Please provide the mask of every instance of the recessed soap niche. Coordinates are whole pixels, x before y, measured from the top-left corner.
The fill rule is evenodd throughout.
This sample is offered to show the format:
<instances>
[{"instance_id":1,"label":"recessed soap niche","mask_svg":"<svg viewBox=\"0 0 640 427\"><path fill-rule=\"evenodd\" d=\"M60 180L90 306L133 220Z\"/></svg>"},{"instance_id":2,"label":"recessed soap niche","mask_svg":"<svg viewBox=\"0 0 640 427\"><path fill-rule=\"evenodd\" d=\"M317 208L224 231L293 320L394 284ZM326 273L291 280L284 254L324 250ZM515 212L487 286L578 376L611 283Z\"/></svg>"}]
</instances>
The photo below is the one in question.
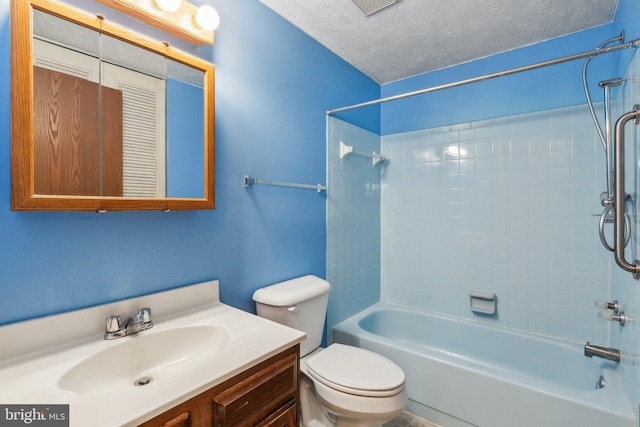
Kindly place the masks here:
<instances>
[{"instance_id":1,"label":"recessed soap niche","mask_svg":"<svg viewBox=\"0 0 640 427\"><path fill-rule=\"evenodd\" d=\"M470 307L473 312L486 315L495 315L497 312L497 297L495 293L483 291L472 290L469 292L470 298Z\"/></svg>"}]
</instances>

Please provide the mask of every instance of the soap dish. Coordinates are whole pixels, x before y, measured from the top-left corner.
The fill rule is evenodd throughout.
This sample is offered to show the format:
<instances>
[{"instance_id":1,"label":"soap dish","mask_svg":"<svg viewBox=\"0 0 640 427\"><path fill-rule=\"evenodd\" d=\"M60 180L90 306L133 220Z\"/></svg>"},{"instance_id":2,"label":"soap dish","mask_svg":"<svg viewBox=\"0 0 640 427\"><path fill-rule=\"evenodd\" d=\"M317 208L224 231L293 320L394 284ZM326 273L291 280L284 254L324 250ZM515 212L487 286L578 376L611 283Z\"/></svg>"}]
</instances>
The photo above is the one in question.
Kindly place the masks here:
<instances>
[{"instance_id":1,"label":"soap dish","mask_svg":"<svg viewBox=\"0 0 640 427\"><path fill-rule=\"evenodd\" d=\"M497 297L495 293L493 293L482 291L471 290L469 294L470 296L470 309L474 312L485 314L492 315L496 313Z\"/></svg>"}]
</instances>

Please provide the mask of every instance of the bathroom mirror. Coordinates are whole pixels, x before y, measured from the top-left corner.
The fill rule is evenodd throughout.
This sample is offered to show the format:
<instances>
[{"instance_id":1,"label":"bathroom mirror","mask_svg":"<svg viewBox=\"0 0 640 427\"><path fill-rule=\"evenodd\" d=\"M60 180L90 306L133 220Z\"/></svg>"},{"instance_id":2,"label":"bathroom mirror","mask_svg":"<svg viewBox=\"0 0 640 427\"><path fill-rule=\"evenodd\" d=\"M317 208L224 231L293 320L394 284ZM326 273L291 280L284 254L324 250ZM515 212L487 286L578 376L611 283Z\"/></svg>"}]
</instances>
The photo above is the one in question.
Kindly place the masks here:
<instances>
[{"instance_id":1,"label":"bathroom mirror","mask_svg":"<svg viewBox=\"0 0 640 427\"><path fill-rule=\"evenodd\" d=\"M165 44L147 39L109 22L105 19L50 0L13 0L11 33L12 115L11 169L13 210L129 210L150 209L169 210L192 209L214 209L214 67L210 63L178 51Z\"/></svg>"}]
</instances>

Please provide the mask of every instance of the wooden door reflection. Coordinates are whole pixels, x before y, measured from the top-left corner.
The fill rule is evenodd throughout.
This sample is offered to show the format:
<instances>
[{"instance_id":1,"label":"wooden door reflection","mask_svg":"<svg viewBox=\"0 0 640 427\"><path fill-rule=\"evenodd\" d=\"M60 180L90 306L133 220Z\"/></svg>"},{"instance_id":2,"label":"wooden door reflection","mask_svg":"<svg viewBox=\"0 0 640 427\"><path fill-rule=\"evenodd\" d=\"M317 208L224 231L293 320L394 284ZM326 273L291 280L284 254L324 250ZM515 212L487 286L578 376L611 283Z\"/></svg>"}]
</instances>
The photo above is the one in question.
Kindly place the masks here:
<instances>
[{"instance_id":1,"label":"wooden door reflection","mask_svg":"<svg viewBox=\"0 0 640 427\"><path fill-rule=\"evenodd\" d=\"M34 193L44 195L97 196L122 196L122 93L114 89L102 87L97 83L62 73L34 66L33 88L34 97ZM98 123L102 115L102 126Z\"/></svg>"}]
</instances>

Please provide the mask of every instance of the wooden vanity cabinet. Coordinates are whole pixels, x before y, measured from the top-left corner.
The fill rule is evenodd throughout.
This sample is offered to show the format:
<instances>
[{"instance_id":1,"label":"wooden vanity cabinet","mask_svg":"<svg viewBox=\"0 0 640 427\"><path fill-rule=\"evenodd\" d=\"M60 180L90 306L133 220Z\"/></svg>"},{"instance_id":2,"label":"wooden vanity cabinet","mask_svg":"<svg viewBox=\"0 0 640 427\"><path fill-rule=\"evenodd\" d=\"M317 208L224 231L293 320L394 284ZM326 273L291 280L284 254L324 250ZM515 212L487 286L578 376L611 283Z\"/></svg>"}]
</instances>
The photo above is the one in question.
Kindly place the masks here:
<instances>
[{"instance_id":1,"label":"wooden vanity cabinet","mask_svg":"<svg viewBox=\"0 0 640 427\"><path fill-rule=\"evenodd\" d=\"M293 427L298 426L299 376L299 345L296 345L257 365L144 423L139 427L224 427L228 426Z\"/></svg>"}]
</instances>

